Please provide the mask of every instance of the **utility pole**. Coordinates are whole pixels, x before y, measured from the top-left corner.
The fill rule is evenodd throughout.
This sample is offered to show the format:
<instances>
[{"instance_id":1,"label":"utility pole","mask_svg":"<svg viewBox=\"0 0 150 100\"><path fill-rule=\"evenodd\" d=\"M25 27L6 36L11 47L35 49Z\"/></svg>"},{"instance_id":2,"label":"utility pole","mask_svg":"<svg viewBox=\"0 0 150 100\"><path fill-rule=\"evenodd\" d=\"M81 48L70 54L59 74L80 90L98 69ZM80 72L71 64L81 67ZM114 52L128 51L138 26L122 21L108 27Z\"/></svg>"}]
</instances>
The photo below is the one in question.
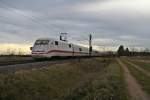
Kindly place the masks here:
<instances>
[{"instance_id":1,"label":"utility pole","mask_svg":"<svg viewBox=\"0 0 150 100\"><path fill-rule=\"evenodd\" d=\"M89 38L89 56L91 56L92 50L92 35L90 33Z\"/></svg>"}]
</instances>

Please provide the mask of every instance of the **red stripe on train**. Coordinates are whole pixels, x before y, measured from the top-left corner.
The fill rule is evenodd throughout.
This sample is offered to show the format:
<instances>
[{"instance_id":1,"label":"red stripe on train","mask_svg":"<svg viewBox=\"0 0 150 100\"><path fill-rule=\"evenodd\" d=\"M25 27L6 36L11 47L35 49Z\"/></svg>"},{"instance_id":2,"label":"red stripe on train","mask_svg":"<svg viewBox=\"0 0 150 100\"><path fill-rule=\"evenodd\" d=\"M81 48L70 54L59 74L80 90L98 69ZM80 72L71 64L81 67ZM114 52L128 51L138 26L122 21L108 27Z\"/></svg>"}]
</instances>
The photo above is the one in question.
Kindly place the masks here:
<instances>
[{"instance_id":1,"label":"red stripe on train","mask_svg":"<svg viewBox=\"0 0 150 100\"><path fill-rule=\"evenodd\" d=\"M68 51L56 50L50 50L52 51L44 52L38 52L40 51L36 52L32 52L32 54L47 54L55 52L60 53L78 53L82 54L80 53L84 54L88 54L90 53L80 52L76 52Z\"/></svg>"}]
</instances>

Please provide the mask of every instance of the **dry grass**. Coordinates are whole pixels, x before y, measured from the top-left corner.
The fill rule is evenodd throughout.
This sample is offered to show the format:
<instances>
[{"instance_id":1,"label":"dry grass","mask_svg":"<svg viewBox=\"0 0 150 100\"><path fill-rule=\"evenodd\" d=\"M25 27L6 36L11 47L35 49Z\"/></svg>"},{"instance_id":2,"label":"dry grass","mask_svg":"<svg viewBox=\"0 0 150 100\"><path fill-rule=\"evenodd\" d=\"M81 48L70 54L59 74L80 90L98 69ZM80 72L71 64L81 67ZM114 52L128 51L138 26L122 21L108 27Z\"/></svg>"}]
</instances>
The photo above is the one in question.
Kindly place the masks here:
<instances>
[{"instance_id":1,"label":"dry grass","mask_svg":"<svg viewBox=\"0 0 150 100\"><path fill-rule=\"evenodd\" d=\"M36 69L28 71L21 71L17 72L14 74L4 75L0 75L0 100L127 100L127 96L126 95L124 85L125 87L122 74L121 69L116 63L110 64L113 61L110 59L106 59L95 58L91 59L87 59L83 60L79 59L78 61L71 61L70 63L58 65L53 66L49 68Z\"/></svg>"},{"instance_id":2,"label":"dry grass","mask_svg":"<svg viewBox=\"0 0 150 100\"><path fill-rule=\"evenodd\" d=\"M100 72L94 74L92 78L89 78L90 74L88 77L87 81L82 83L78 88L76 88L68 100L129 100L129 97L126 88L126 84L124 83L123 72L119 65L115 62L113 63L112 63L107 67Z\"/></svg>"}]
</instances>

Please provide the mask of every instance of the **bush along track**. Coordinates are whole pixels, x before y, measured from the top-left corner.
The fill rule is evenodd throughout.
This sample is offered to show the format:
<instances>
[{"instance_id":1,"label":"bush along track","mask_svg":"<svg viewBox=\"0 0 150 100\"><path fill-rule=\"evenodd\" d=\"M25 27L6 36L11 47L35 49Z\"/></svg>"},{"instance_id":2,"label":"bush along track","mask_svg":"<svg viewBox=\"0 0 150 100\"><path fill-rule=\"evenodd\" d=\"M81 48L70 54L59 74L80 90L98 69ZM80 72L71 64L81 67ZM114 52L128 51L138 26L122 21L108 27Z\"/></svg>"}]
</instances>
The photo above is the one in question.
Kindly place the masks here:
<instances>
[{"instance_id":1,"label":"bush along track","mask_svg":"<svg viewBox=\"0 0 150 100\"><path fill-rule=\"evenodd\" d=\"M93 59L89 59L74 61L69 62L71 63L55 65L50 67L49 67L24 71L19 71L14 74L2 75L0 75L0 100L128 100L128 98L125 87L122 70L121 69L114 60L108 59L95 58Z\"/></svg>"}]
</instances>

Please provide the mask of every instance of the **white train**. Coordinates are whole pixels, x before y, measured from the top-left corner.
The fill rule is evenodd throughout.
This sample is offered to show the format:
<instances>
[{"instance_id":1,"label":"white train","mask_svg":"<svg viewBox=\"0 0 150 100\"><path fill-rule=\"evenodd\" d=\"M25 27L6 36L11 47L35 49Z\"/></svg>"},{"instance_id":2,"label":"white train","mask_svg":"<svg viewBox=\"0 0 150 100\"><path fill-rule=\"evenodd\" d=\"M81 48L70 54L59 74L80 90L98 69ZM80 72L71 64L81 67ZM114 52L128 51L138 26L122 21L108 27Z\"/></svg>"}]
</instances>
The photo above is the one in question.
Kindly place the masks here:
<instances>
[{"instance_id":1,"label":"white train","mask_svg":"<svg viewBox=\"0 0 150 100\"><path fill-rule=\"evenodd\" d=\"M83 56L89 56L89 50L88 48L76 45L66 42L62 41L49 38L41 38L37 40L36 41L33 47L31 47L31 52L32 50L31 56L34 58L49 58L58 56L61 57L68 57ZM98 53L97 51L93 51L91 54L92 56L96 56Z\"/></svg>"}]
</instances>

